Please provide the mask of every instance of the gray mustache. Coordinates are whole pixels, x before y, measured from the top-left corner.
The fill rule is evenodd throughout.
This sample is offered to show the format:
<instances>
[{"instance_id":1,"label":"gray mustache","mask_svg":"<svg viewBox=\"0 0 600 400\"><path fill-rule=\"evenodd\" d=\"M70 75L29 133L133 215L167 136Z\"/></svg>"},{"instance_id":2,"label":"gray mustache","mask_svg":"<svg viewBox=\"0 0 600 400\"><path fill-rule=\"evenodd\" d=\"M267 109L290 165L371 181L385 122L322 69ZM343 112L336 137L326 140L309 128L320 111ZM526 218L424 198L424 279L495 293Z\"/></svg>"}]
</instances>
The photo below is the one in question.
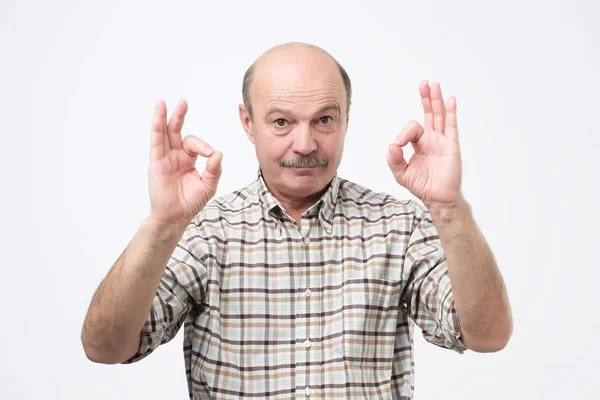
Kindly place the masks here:
<instances>
[{"instance_id":1,"label":"gray mustache","mask_svg":"<svg viewBox=\"0 0 600 400\"><path fill-rule=\"evenodd\" d=\"M327 158L320 158L312 156L302 156L292 160L283 160L279 163L281 167L296 168L307 168L322 167L327 166L328 162Z\"/></svg>"}]
</instances>

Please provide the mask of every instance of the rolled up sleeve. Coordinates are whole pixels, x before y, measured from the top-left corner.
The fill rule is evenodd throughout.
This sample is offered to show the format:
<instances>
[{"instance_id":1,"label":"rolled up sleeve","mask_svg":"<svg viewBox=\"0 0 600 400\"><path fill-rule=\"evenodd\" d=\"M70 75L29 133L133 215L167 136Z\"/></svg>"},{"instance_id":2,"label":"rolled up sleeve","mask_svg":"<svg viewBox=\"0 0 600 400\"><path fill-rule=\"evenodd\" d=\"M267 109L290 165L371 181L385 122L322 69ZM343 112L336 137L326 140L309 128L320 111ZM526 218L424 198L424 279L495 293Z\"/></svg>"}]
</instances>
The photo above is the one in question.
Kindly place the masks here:
<instances>
[{"instance_id":1,"label":"rolled up sleeve","mask_svg":"<svg viewBox=\"0 0 600 400\"><path fill-rule=\"evenodd\" d=\"M460 324L454 305L454 300L444 251L430 215L424 207L415 203L415 216L407 247L403 269L403 276L404 284L401 303L404 310L421 330L425 340L435 345L462 353L467 349L462 340Z\"/></svg>"},{"instance_id":2,"label":"rolled up sleeve","mask_svg":"<svg viewBox=\"0 0 600 400\"><path fill-rule=\"evenodd\" d=\"M197 305L201 303L205 292L204 287L206 283L206 271L203 264L193 250L189 240L190 233L188 229L178 244L170 258L154 297L151 309L141 333L141 341L139 351L122 364L128 364L136 362L146 357L161 345L167 343L174 338L186 319L193 320Z\"/></svg>"}]
</instances>

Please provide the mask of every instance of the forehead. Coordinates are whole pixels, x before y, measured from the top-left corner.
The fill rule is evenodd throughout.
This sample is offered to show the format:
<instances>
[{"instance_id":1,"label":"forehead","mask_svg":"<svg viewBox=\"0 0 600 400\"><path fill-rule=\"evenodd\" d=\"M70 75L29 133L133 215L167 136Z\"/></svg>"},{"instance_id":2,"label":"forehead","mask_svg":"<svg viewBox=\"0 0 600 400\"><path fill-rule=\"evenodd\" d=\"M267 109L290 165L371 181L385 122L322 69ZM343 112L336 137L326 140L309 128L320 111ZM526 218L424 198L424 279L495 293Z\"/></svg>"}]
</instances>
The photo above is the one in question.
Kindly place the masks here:
<instances>
[{"instance_id":1,"label":"forehead","mask_svg":"<svg viewBox=\"0 0 600 400\"><path fill-rule=\"evenodd\" d=\"M257 66L253 82L253 102L257 110L264 110L276 104L291 107L295 106L304 108L319 107L326 103L336 103L340 110L345 104L345 87L337 64L331 60L316 59L310 60L293 59L282 62L265 63Z\"/></svg>"}]
</instances>

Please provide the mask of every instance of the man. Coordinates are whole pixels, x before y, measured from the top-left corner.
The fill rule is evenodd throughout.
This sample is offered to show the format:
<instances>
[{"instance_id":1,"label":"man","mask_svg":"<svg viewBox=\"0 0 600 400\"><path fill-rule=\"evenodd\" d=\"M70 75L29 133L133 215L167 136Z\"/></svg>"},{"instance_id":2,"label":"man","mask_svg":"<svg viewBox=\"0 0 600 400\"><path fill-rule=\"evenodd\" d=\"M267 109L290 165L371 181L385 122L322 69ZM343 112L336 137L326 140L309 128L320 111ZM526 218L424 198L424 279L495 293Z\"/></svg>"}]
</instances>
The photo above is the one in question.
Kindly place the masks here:
<instances>
[{"instance_id":1,"label":"man","mask_svg":"<svg viewBox=\"0 0 600 400\"><path fill-rule=\"evenodd\" d=\"M265 52L252 66L244 77L244 103L238 109L243 128L254 145L260 168L257 180L245 188L211 202L220 179L222 154L195 136L180 137L188 105L181 100L168 122L165 103L157 102L152 124L149 176L151 213L95 293L81 333L85 351L90 360L103 363L129 363L142 359L161 344L170 341L185 322L184 353L191 399L252 397L259 398L413 398L413 320L429 342L461 353L468 349L480 352L498 351L506 345L513 329L510 308L501 274L461 192L461 164L454 97L444 103L439 85L422 82L419 88L425 114L424 127L414 121L408 124L389 147L387 162L397 183L409 189L423 204L379 194L337 176L347 128L351 97L350 81L344 69L323 49L300 43L288 43ZM408 163L403 156L403 147L410 143L416 151ZM194 167L198 156L209 158L201 175Z\"/></svg>"}]
</instances>

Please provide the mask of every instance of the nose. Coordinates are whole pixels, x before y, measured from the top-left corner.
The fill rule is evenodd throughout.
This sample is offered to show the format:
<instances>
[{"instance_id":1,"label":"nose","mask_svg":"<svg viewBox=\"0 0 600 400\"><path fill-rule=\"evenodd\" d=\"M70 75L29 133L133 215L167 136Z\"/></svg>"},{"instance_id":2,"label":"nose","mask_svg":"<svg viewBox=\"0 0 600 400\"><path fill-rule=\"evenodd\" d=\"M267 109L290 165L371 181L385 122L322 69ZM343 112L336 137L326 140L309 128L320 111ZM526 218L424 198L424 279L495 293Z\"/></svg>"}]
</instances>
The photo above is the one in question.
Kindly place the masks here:
<instances>
[{"instance_id":1,"label":"nose","mask_svg":"<svg viewBox=\"0 0 600 400\"><path fill-rule=\"evenodd\" d=\"M292 150L297 153L304 155L308 155L317 149L317 143L312 131L310 125L300 124L296 129L294 133L294 137L292 146Z\"/></svg>"}]
</instances>

